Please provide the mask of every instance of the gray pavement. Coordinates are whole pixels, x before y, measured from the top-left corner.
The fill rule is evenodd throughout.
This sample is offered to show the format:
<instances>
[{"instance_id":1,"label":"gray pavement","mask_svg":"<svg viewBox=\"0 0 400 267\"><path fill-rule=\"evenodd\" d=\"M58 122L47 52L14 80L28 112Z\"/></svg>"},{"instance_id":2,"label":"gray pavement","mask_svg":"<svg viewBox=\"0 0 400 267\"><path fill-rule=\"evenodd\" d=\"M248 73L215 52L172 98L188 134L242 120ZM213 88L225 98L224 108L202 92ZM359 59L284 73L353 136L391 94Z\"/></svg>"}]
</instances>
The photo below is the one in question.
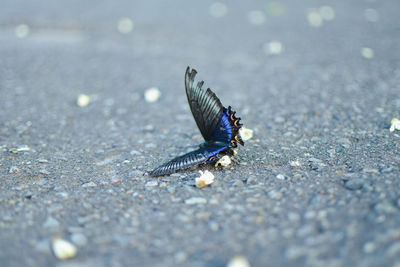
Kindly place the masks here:
<instances>
[{"instance_id":1,"label":"gray pavement","mask_svg":"<svg viewBox=\"0 0 400 267\"><path fill-rule=\"evenodd\" d=\"M213 5L211 1L29 1L2 0L0 13L0 266L225 266L235 256L243 255L252 266L400 266L400 132L389 132L391 118L400 117L400 1L231 1ZM146 175L147 171L166 161L195 147L202 139L190 112L184 91L184 72L188 65L198 70L198 77L216 92L224 105L232 105L247 128L254 129L254 137L239 149L233 163L225 168L203 167L215 174L215 182L209 187L200 190L194 186L198 168L155 179ZM58 237L74 245L78 252L72 259L59 260L50 246ZM142 95L149 87L158 87L162 94L156 103L147 103ZM79 94L89 94L92 103L80 108L76 103Z\"/></svg>"}]
</instances>

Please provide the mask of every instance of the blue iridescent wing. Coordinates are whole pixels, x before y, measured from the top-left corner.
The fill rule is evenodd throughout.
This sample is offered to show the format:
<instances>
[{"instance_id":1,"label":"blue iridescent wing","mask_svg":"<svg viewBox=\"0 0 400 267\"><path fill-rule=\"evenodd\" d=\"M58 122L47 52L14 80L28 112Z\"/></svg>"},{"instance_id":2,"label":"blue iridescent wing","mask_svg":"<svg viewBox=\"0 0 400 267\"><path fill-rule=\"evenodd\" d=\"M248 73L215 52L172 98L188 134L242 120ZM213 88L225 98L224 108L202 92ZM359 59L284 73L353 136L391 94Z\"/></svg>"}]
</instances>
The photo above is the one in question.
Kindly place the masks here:
<instances>
[{"instance_id":1,"label":"blue iridescent wing","mask_svg":"<svg viewBox=\"0 0 400 267\"><path fill-rule=\"evenodd\" d=\"M191 72L188 66L185 76L185 85L188 102L194 118L199 129L206 142L198 149L178 157L158 167L149 173L152 176L160 176L170 174L176 171L202 164L214 162L219 158L221 154L231 151L231 148L235 148L239 144L244 145L239 133L241 127L240 118L235 117L235 113L230 106L227 108L223 107L219 99L209 88L205 91L202 89L203 81L194 86L194 79L197 73L193 68Z\"/></svg>"},{"instance_id":2,"label":"blue iridescent wing","mask_svg":"<svg viewBox=\"0 0 400 267\"><path fill-rule=\"evenodd\" d=\"M198 127L203 137L207 141L211 140L218 125L221 119L223 112L224 108L216 95L209 88L205 91L202 89L203 81L197 83L197 85L194 85L194 80L197 73L193 68L190 72L190 68L188 67L185 74L185 87L188 100L191 111Z\"/></svg>"},{"instance_id":3,"label":"blue iridescent wing","mask_svg":"<svg viewBox=\"0 0 400 267\"><path fill-rule=\"evenodd\" d=\"M177 157L166 163L158 167L149 173L152 176L160 176L170 174L176 171L189 168L190 167L214 161L218 158L214 157L214 158L209 157L216 151L222 147L215 146L213 147L205 146L178 157Z\"/></svg>"},{"instance_id":4,"label":"blue iridescent wing","mask_svg":"<svg viewBox=\"0 0 400 267\"><path fill-rule=\"evenodd\" d=\"M239 142L243 147L244 143L240 136L239 131L242 126L240 122L241 119L236 117L235 114L236 112L232 110L230 106L226 109L226 108L223 109L223 113L221 117L220 121L217 126L209 143L224 145L229 148L236 148Z\"/></svg>"}]
</instances>

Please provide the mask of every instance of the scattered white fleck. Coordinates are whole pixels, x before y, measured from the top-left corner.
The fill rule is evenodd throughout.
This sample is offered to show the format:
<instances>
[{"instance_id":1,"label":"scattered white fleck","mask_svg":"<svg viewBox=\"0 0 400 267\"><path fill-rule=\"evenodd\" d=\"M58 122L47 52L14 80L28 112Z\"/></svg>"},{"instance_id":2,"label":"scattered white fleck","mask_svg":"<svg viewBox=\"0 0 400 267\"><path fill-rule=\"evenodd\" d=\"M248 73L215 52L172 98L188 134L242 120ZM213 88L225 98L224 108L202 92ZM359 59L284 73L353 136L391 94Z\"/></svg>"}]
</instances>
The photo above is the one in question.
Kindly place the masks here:
<instances>
[{"instance_id":1,"label":"scattered white fleck","mask_svg":"<svg viewBox=\"0 0 400 267\"><path fill-rule=\"evenodd\" d=\"M368 59L372 59L374 56L374 51L370 48L364 47L362 48L361 49L361 54L364 58Z\"/></svg>"},{"instance_id":2,"label":"scattered white fleck","mask_svg":"<svg viewBox=\"0 0 400 267\"><path fill-rule=\"evenodd\" d=\"M85 94L80 94L77 99L77 105L80 107L85 107L89 105L91 101L91 100L90 96L89 96Z\"/></svg>"},{"instance_id":3,"label":"scattered white fleck","mask_svg":"<svg viewBox=\"0 0 400 267\"><path fill-rule=\"evenodd\" d=\"M153 187L158 186L158 181L154 180L150 181L149 181L144 185L147 187Z\"/></svg>"},{"instance_id":4,"label":"scattered white fleck","mask_svg":"<svg viewBox=\"0 0 400 267\"><path fill-rule=\"evenodd\" d=\"M215 167L219 166L225 167L231 164L231 160L229 156L227 155L224 156L216 162L215 166L217 166Z\"/></svg>"},{"instance_id":5,"label":"scattered white fleck","mask_svg":"<svg viewBox=\"0 0 400 267\"><path fill-rule=\"evenodd\" d=\"M244 126L242 127L241 128L239 132L241 137L243 141L247 141L251 139L253 137L253 133L254 131L250 129L246 128Z\"/></svg>"},{"instance_id":6,"label":"scattered white fleck","mask_svg":"<svg viewBox=\"0 0 400 267\"><path fill-rule=\"evenodd\" d=\"M325 20L329 21L334 19L335 17L335 13L334 9L330 6L323 6L319 8L319 13L321 17Z\"/></svg>"},{"instance_id":7,"label":"scattered white fleck","mask_svg":"<svg viewBox=\"0 0 400 267\"><path fill-rule=\"evenodd\" d=\"M46 163L50 162L46 159L38 159L38 161L37 159L38 163Z\"/></svg>"},{"instance_id":8,"label":"scattered white fleck","mask_svg":"<svg viewBox=\"0 0 400 267\"><path fill-rule=\"evenodd\" d=\"M195 179L196 187L201 188L205 187L209 185L214 182L214 175L210 172L207 169L205 172L199 171L200 173L200 177L198 177Z\"/></svg>"},{"instance_id":9,"label":"scattered white fleck","mask_svg":"<svg viewBox=\"0 0 400 267\"><path fill-rule=\"evenodd\" d=\"M75 257L77 252L77 248L71 243L65 240L60 238L55 238L57 239L53 239L52 244L52 248L54 253L57 258L62 260L69 259Z\"/></svg>"},{"instance_id":10,"label":"scattered white fleck","mask_svg":"<svg viewBox=\"0 0 400 267\"><path fill-rule=\"evenodd\" d=\"M370 8L369 9L365 9L364 12L364 17L367 21L372 22L377 22L379 19L379 14L377 10Z\"/></svg>"},{"instance_id":11,"label":"scattered white fleck","mask_svg":"<svg viewBox=\"0 0 400 267\"><path fill-rule=\"evenodd\" d=\"M281 54L284 50L284 48L281 42L277 41L272 41L268 43L265 43L263 46L264 53L268 55L276 55Z\"/></svg>"},{"instance_id":12,"label":"scattered white fleck","mask_svg":"<svg viewBox=\"0 0 400 267\"><path fill-rule=\"evenodd\" d=\"M283 174L279 174L275 177L280 180L285 180L285 176Z\"/></svg>"},{"instance_id":13,"label":"scattered white fleck","mask_svg":"<svg viewBox=\"0 0 400 267\"><path fill-rule=\"evenodd\" d=\"M256 25L261 25L265 23L266 21L266 17L264 13L262 11L258 10L253 10L248 13L248 19L251 24Z\"/></svg>"},{"instance_id":14,"label":"scattered white fleck","mask_svg":"<svg viewBox=\"0 0 400 267\"><path fill-rule=\"evenodd\" d=\"M200 204L206 204L207 202L208 201L204 198L200 197L193 197L185 200L185 204L191 205Z\"/></svg>"},{"instance_id":15,"label":"scattered white fleck","mask_svg":"<svg viewBox=\"0 0 400 267\"><path fill-rule=\"evenodd\" d=\"M391 121L391 123L390 132L394 132L395 130L400 131L400 120L396 118L393 118Z\"/></svg>"},{"instance_id":16,"label":"scattered white fleck","mask_svg":"<svg viewBox=\"0 0 400 267\"><path fill-rule=\"evenodd\" d=\"M235 256L228 262L227 267L250 267L250 264L247 258L243 256Z\"/></svg>"},{"instance_id":17,"label":"scattered white fleck","mask_svg":"<svg viewBox=\"0 0 400 267\"><path fill-rule=\"evenodd\" d=\"M85 183L81 186L85 188L88 187L96 187L97 185L97 184L91 181L92 182Z\"/></svg>"},{"instance_id":18,"label":"scattered white fleck","mask_svg":"<svg viewBox=\"0 0 400 267\"><path fill-rule=\"evenodd\" d=\"M322 26L323 20L323 19L318 10L314 9L310 9L308 12L307 18L310 26L314 27L318 27Z\"/></svg>"},{"instance_id":19,"label":"scattered white fleck","mask_svg":"<svg viewBox=\"0 0 400 267\"><path fill-rule=\"evenodd\" d=\"M227 6L224 4L220 2L216 2L212 4L211 4L209 8L209 11L212 16L216 18L220 18L225 16L227 13Z\"/></svg>"},{"instance_id":20,"label":"scattered white fleck","mask_svg":"<svg viewBox=\"0 0 400 267\"><path fill-rule=\"evenodd\" d=\"M122 18L118 20L117 30L122 34L126 34L130 33L133 29L134 28L134 24L132 20L129 18Z\"/></svg>"},{"instance_id":21,"label":"scattered white fleck","mask_svg":"<svg viewBox=\"0 0 400 267\"><path fill-rule=\"evenodd\" d=\"M15 32L16 37L20 38L24 38L29 35L30 30L29 26L25 24L21 24L17 26L16 25Z\"/></svg>"},{"instance_id":22,"label":"scattered white fleck","mask_svg":"<svg viewBox=\"0 0 400 267\"><path fill-rule=\"evenodd\" d=\"M156 87L151 87L146 90L144 95L146 102L151 103L157 102L161 95L161 94L160 90Z\"/></svg>"}]
</instances>

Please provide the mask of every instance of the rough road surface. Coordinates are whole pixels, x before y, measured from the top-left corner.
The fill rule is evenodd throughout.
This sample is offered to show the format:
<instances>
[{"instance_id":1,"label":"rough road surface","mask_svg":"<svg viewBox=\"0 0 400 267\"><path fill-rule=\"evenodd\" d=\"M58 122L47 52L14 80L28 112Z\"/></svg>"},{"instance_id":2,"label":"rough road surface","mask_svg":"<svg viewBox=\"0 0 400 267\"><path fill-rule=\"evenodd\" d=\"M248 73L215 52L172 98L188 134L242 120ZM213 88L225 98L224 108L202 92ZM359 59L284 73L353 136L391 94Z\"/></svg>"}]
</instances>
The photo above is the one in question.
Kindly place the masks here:
<instances>
[{"instance_id":1,"label":"rough road surface","mask_svg":"<svg viewBox=\"0 0 400 267\"><path fill-rule=\"evenodd\" d=\"M0 14L0 266L225 266L233 257L241 255L253 266L400 266L400 132L389 132L391 118L400 117L400 4L398 0L376 1L228 1L221 3L206 1L46 1L2 0ZM247 128L254 129L254 137L239 149L233 163L222 169L204 167L215 175L215 182L209 187L197 189L194 180L200 175L197 169L155 179L146 175L147 171L164 162L195 147L202 139L190 112L184 89L184 73L188 64L199 71L198 77L216 92L224 105L232 105ZM158 87L162 95L156 102L148 103L143 94L150 87ZM54 252L60 239L70 243L63 252ZM76 105L79 94L89 95L90 102Z\"/></svg>"}]
</instances>

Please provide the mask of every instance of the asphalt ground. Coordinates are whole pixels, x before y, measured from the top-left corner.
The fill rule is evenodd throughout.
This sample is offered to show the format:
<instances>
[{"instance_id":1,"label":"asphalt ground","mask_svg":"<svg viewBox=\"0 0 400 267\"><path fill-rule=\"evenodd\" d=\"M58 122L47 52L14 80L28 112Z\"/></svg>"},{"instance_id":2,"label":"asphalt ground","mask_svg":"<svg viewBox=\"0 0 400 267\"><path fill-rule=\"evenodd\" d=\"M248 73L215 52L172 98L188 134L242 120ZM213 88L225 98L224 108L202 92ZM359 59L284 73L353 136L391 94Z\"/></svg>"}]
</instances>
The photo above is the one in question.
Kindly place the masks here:
<instances>
[{"instance_id":1,"label":"asphalt ground","mask_svg":"<svg viewBox=\"0 0 400 267\"><path fill-rule=\"evenodd\" d=\"M398 1L228 1L217 4L210 1L27 1L2 0L0 13L0 263L4 266L224 266L236 256L243 256L251 266L400 266L400 173L399 132L389 132L391 119L400 116L400 26ZM245 143L228 167L206 166L159 178L151 178L145 173L162 163L194 148L203 141L188 107L184 87L184 72L188 65L198 70L198 77L219 96L225 106L231 105L246 127L254 131L254 137ZM210 170L216 178L211 186L201 189L194 187L199 171ZM59 239L68 241L74 249L69 248L71 259L60 260L53 248ZM150 87L158 87L162 96L153 103L146 102L144 94ZM88 105L76 105L79 94L87 94L91 101Z\"/></svg>"}]
</instances>

